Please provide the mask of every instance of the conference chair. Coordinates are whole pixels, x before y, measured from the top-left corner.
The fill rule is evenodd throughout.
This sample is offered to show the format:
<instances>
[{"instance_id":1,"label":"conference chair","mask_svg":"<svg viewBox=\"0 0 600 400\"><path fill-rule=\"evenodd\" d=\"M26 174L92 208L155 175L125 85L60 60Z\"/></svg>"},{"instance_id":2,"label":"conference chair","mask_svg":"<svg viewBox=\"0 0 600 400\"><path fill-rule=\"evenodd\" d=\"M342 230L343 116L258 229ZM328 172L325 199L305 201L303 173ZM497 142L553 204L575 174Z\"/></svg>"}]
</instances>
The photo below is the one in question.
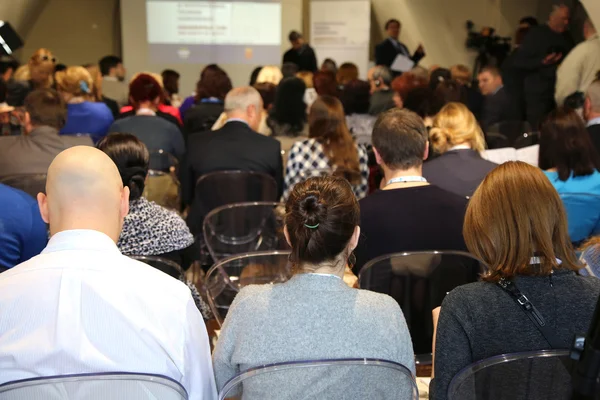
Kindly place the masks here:
<instances>
[{"instance_id":1,"label":"conference chair","mask_svg":"<svg viewBox=\"0 0 600 400\"><path fill-rule=\"evenodd\" d=\"M520 400L540 400L544 399L561 400L571 399L572 390L571 381L571 363L568 350L542 350L528 352L504 354L478 361L464 368L453 378L449 386L447 396L448 400L499 400L503 399ZM600 386L596 393L600 393Z\"/></svg>"},{"instance_id":2,"label":"conference chair","mask_svg":"<svg viewBox=\"0 0 600 400\"><path fill-rule=\"evenodd\" d=\"M229 257L218 262L208 270L204 281L210 307L219 325L221 327L230 306L238 292L245 286L252 284L278 283L287 281L292 275L289 259L290 251L262 251Z\"/></svg>"},{"instance_id":3,"label":"conference chair","mask_svg":"<svg viewBox=\"0 0 600 400\"><path fill-rule=\"evenodd\" d=\"M331 359L287 362L271 364L249 369L233 378L225 384L219 395L219 400L238 398L253 400L330 399L411 400L418 400L418 391L415 379L409 369L398 363L385 360L363 358L361 359Z\"/></svg>"},{"instance_id":4,"label":"conference chair","mask_svg":"<svg viewBox=\"0 0 600 400\"><path fill-rule=\"evenodd\" d=\"M467 283L476 282L485 268L484 263L468 253L459 251L420 251L389 254L378 257L366 263L359 273L359 288L381 293L388 294L396 300L402 309L411 335L417 364L426 365L431 364L433 331L432 310L440 305L447 293L456 287Z\"/></svg>"},{"instance_id":5,"label":"conference chair","mask_svg":"<svg viewBox=\"0 0 600 400\"><path fill-rule=\"evenodd\" d=\"M505 135L499 133L489 132L485 134L486 145L488 149L497 149L509 147L511 142Z\"/></svg>"},{"instance_id":6,"label":"conference chair","mask_svg":"<svg viewBox=\"0 0 600 400\"><path fill-rule=\"evenodd\" d=\"M486 137L491 134L499 134L505 137L508 141L507 145L502 147L508 147L512 145L517 139L526 133L531 132L531 125L526 121L508 120L506 121L502 121L494 124L489 127L486 132Z\"/></svg>"},{"instance_id":7,"label":"conference chair","mask_svg":"<svg viewBox=\"0 0 600 400\"><path fill-rule=\"evenodd\" d=\"M182 269L176 262L163 258L155 256L149 256L133 255L129 257L131 258L140 261L153 267L167 274L168 275L177 279L181 279L183 277L184 273Z\"/></svg>"},{"instance_id":8,"label":"conference chair","mask_svg":"<svg viewBox=\"0 0 600 400\"><path fill-rule=\"evenodd\" d=\"M148 175L143 196L150 201L153 201L166 208L173 210L177 210L181 207L180 183L177 177L178 171L178 160L171 154L162 150L150 152L150 158Z\"/></svg>"},{"instance_id":9,"label":"conference chair","mask_svg":"<svg viewBox=\"0 0 600 400\"><path fill-rule=\"evenodd\" d=\"M344 168L328 168L324 169L314 169L301 171L299 175L301 179L298 181L303 181L309 178L316 177L325 177L332 176L339 177L343 178L349 182L354 181L361 179L361 173Z\"/></svg>"},{"instance_id":10,"label":"conference chair","mask_svg":"<svg viewBox=\"0 0 600 400\"><path fill-rule=\"evenodd\" d=\"M257 251L278 250L285 250L289 249L283 233L285 211L285 207L282 203L270 202L247 202L227 205L212 210L204 219L203 228L205 243L214 262L234 255Z\"/></svg>"},{"instance_id":11,"label":"conference chair","mask_svg":"<svg viewBox=\"0 0 600 400\"><path fill-rule=\"evenodd\" d=\"M585 240L592 236L600 234L600 196L586 193L564 193L559 195L563 202L567 216L570 239L575 245L580 244Z\"/></svg>"},{"instance_id":12,"label":"conference chair","mask_svg":"<svg viewBox=\"0 0 600 400\"><path fill-rule=\"evenodd\" d=\"M0 183L4 184L23 191L36 198L38 193L45 192L46 174L20 174L16 175L8 175L0 177Z\"/></svg>"},{"instance_id":13,"label":"conference chair","mask_svg":"<svg viewBox=\"0 0 600 400\"><path fill-rule=\"evenodd\" d=\"M164 376L149 374L122 372L109 372L105 373L91 373L31 378L7 383L0 385L0 399L7 400L40 400L44 399L61 400L103 400L107 399L116 400L188 400L188 394L181 384L170 378Z\"/></svg>"},{"instance_id":14,"label":"conference chair","mask_svg":"<svg viewBox=\"0 0 600 400\"><path fill-rule=\"evenodd\" d=\"M518 149L531 146L538 144L539 144L539 132L527 132L529 133L524 133L515 139L513 148Z\"/></svg>"}]
</instances>

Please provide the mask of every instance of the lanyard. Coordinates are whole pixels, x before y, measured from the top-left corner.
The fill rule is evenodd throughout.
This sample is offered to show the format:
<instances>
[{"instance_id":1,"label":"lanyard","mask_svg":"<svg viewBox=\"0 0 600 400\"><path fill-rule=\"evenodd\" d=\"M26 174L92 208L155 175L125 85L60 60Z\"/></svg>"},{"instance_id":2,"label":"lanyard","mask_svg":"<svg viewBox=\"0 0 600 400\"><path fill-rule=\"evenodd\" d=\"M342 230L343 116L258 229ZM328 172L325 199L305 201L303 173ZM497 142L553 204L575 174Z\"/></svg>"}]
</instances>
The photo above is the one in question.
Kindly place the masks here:
<instances>
[{"instance_id":1,"label":"lanyard","mask_svg":"<svg viewBox=\"0 0 600 400\"><path fill-rule=\"evenodd\" d=\"M402 177L399 177L390 179L387 183L387 185L390 185L395 183L416 182L427 182L427 181L424 177L420 176L406 176Z\"/></svg>"},{"instance_id":2,"label":"lanyard","mask_svg":"<svg viewBox=\"0 0 600 400\"><path fill-rule=\"evenodd\" d=\"M224 102L223 101L219 99L214 97L209 97L211 98L204 98L199 101L202 103L220 104Z\"/></svg>"}]
</instances>

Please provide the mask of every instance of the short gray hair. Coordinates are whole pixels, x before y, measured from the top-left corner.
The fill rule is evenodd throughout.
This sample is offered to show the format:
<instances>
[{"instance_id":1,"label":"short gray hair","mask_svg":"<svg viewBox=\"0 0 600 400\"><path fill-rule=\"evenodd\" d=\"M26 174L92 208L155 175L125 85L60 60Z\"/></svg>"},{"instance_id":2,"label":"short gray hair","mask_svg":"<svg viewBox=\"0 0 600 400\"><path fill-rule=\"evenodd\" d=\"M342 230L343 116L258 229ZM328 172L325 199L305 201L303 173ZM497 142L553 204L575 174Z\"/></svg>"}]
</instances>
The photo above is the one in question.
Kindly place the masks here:
<instances>
[{"instance_id":1,"label":"short gray hair","mask_svg":"<svg viewBox=\"0 0 600 400\"><path fill-rule=\"evenodd\" d=\"M224 105L224 112L240 111L244 111L253 104L258 112L262 109L262 100L258 91L254 88L250 86L241 87L235 88L228 92L225 98Z\"/></svg>"},{"instance_id":2,"label":"short gray hair","mask_svg":"<svg viewBox=\"0 0 600 400\"><path fill-rule=\"evenodd\" d=\"M590 100L592 111L597 112L595 113L600 113L600 80L596 80L589 86L585 96Z\"/></svg>"}]
</instances>

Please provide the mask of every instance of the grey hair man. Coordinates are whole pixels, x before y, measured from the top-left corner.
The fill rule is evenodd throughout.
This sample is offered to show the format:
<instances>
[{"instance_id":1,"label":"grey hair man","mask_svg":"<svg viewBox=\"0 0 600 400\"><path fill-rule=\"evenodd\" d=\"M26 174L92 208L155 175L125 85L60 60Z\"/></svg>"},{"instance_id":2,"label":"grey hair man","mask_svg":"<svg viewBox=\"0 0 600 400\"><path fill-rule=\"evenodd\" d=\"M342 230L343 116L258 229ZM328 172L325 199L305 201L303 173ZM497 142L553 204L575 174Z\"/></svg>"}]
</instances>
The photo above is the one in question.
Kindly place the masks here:
<instances>
[{"instance_id":1,"label":"grey hair man","mask_svg":"<svg viewBox=\"0 0 600 400\"><path fill-rule=\"evenodd\" d=\"M259 93L255 88L249 86L232 89L225 97L224 106L224 110L227 117L226 123L234 120L243 121L248 124L253 131L258 131L262 117L263 105L262 99Z\"/></svg>"}]
</instances>

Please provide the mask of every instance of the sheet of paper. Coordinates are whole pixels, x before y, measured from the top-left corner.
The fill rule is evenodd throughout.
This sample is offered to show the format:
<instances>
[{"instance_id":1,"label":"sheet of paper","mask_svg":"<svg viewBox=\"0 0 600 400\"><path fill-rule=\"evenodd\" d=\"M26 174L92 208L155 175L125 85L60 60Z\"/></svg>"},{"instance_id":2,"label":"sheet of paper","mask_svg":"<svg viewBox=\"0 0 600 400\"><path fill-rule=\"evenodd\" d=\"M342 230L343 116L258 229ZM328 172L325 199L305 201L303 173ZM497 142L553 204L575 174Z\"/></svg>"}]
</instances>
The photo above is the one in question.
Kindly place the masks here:
<instances>
[{"instance_id":1,"label":"sheet of paper","mask_svg":"<svg viewBox=\"0 0 600 400\"><path fill-rule=\"evenodd\" d=\"M399 72L406 72L411 70L414 66L415 65L413 61L409 58L402 54L399 54L395 59L390 68L391 70Z\"/></svg>"},{"instance_id":2,"label":"sheet of paper","mask_svg":"<svg viewBox=\"0 0 600 400\"><path fill-rule=\"evenodd\" d=\"M534 166L538 167L539 149L539 145L533 145L516 150L518 161L522 161Z\"/></svg>"}]
</instances>

